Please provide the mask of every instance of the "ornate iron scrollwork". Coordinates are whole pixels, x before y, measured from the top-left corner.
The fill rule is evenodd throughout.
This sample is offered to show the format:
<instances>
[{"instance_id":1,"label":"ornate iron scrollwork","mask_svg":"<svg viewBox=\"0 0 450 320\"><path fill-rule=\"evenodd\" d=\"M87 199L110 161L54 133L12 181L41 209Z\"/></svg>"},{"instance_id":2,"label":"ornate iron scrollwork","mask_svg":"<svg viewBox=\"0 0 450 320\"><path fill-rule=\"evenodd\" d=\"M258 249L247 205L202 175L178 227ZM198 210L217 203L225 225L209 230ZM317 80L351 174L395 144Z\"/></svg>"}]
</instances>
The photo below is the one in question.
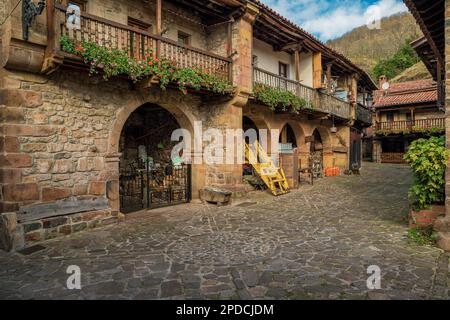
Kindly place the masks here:
<instances>
[{"instance_id":1,"label":"ornate iron scrollwork","mask_svg":"<svg viewBox=\"0 0 450 320\"><path fill-rule=\"evenodd\" d=\"M41 15L45 7L45 0L40 0L38 4L37 5L31 0L22 0L22 17L23 35L23 39L28 42L29 34L29 28L34 20L36 16Z\"/></svg>"}]
</instances>

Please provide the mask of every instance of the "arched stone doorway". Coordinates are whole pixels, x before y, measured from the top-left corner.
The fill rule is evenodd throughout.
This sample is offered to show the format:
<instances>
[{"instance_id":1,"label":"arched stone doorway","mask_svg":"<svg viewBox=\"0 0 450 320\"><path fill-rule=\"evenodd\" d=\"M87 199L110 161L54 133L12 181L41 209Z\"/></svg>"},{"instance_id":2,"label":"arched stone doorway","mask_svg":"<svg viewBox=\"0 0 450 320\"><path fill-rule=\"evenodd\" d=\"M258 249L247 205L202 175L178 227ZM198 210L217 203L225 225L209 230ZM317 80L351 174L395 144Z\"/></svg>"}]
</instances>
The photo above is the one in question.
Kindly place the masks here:
<instances>
[{"instance_id":1,"label":"arched stone doorway","mask_svg":"<svg viewBox=\"0 0 450 320\"><path fill-rule=\"evenodd\" d=\"M288 122L282 129L280 133L279 142L280 144L285 145L290 145L291 148L294 149L298 147L297 137L292 127Z\"/></svg>"},{"instance_id":2,"label":"arched stone doorway","mask_svg":"<svg viewBox=\"0 0 450 320\"><path fill-rule=\"evenodd\" d=\"M172 141L172 134L175 130L183 128L179 121L180 117L157 104L146 103L133 111L126 120L121 131L118 148L120 157L119 162L119 183L120 211L126 213L148 208L152 208L189 202L192 195L191 164L183 159L183 153L187 150L180 150L174 154L174 147L184 139L193 139L188 136L182 138L178 141ZM189 145L192 141L186 141ZM182 118L183 122L187 120Z\"/></svg>"},{"instance_id":3,"label":"arched stone doorway","mask_svg":"<svg viewBox=\"0 0 450 320\"><path fill-rule=\"evenodd\" d=\"M318 129L314 129L312 136L313 138L310 145L310 163L314 177L316 178L323 177L324 173L324 145L322 137Z\"/></svg>"},{"instance_id":4,"label":"arched stone doorway","mask_svg":"<svg viewBox=\"0 0 450 320\"><path fill-rule=\"evenodd\" d=\"M324 148L322 138L318 129L315 129L313 133L313 140L311 143L310 147L310 151L311 153L318 152L322 152L323 154Z\"/></svg>"},{"instance_id":5,"label":"arched stone doorway","mask_svg":"<svg viewBox=\"0 0 450 320\"><path fill-rule=\"evenodd\" d=\"M242 128L244 133L244 143L251 145L253 145L256 139L259 143L260 141L260 131L259 133L260 128L257 125L253 120L246 116L243 116L242 124ZM243 165L243 176L246 177L253 176L256 174L255 173L251 164L247 163L247 160Z\"/></svg>"},{"instance_id":6,"label":"arched stone doorway","mask_svg":"<svg viewBox=\"0 0 450 320\"><path fill-rule=\"evenodd\" d=\"M242 126L244 133L249 131L250 130L254 130L256 133L256 137L259 141L259 129L255 122L253 120L246 116L243 116L243 124ZM251 142L247 136L246 138L246 142L248 143L252 143L252 140Z\"/></svg>"}]
</instances>

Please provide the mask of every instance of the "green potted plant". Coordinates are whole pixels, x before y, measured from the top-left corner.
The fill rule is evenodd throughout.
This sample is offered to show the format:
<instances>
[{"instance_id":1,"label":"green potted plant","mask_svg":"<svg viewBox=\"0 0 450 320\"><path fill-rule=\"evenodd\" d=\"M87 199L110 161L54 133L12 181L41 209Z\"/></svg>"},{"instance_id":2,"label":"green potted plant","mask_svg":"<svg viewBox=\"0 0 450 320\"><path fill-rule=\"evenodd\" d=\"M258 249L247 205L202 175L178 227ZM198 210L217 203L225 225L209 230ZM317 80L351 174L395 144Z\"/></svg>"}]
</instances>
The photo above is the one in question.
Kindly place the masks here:
<instances>
[{"instance_id":1,"label":"green potted plant","mask_svg":"<svg viewBox=\"0 0 450 320\"><path fill-rule=\"evenodd\" d=\"M445 172L450 154L445 145L445 136L440 137L432 137L428 139L418 139L411 144L404 158L411 167L413 174L414 182L409 193L409 197L411 206L410 219L410 227L414 229L421 229L428 228L433 225L436 220L441 214L445 214L445 208L444 204L445 198Z\"/></svg>"}]
</instances>

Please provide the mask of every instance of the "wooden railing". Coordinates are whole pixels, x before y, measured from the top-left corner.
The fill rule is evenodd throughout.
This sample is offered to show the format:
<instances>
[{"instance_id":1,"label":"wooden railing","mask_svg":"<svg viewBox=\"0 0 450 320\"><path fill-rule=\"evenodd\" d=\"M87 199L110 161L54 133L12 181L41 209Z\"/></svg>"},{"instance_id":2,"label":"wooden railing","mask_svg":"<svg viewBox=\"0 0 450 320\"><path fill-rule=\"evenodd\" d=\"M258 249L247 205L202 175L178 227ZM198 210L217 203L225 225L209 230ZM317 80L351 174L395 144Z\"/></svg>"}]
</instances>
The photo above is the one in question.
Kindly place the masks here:
<instances>
[{"instance_id":1,"label":"wooden railing","mask_svg":"<svg viewBox=\"0 0 450 320\"><path fill-rule=\"evenodd\" d=\"M351 104L334 96L323 93L320 93L320 103L317 109L340 117L348 120L351 116Z\"/></svg>"},{"instance_id":2,"label":"wooden railing","mask_svg":"<svg viewBox=\"0 0 450 320\"><path fill-rule=\"evenodd\" d=\"M312 88L304 85L297 81L285 78L259 68L255 67L253 69L253 79L254 85L261 84L284 91L288 91L306 100L308 109L314 110L335 115L345 119L350 118L350 104L347 102L337 98L331 95L323 94Z\"/></svg>"},{"instance_id":3,"label":"wooden railing","mask_svg":"<svg viewBox=\"0 0 450 320\"><path fill-rule=\"evenodd\" d=\"M149 32L125 25L83 12L81 16L81 30L70 32L66 27L64 22L65 18L66 7L56 3L57 35L58 40L63 35L80 42L93 42L100 46L115 49L122 50L128 52L129 56L143 61L150 50L155 57L162 59L167 59L176 62L177 67L186 68L198 68L209 74L214 75L223 80L227 80L231 81L231 68L232 60L213 53L189 46L180 44L175 41L152 34Z\"/></svg>"},{"instance_id":4,"label":"wooden railing","mask_svg":"<svg viewBox=\"0 0 450 320\"><path fill-rule=\"evenodd\" d=\"M357 104L356 113L356 118L357 120L366 124L372 125L373 121L373 113L371 110L364 106L360 104Z\"/></svg>"},{"instance_id":5,"label":"wooden railing","mask_svg":"<svg viewBox=\"0 0 450 320\"><path fill-rule=\"evenodd\" d=\"M406 163L406 162L403 157L404 157L405 153L395 152L397 153L391 152L382 152L381 155L381 162L384 163L390 163L399 164Z\"/></svg>"},{"instance_id":6,"label":"wooden railing","mask_svg":"<svg viewBox=\"0 0 450 320\"><path fill-rule=\"evenodd\" d=\"M377 123L376 128L377 131L390 132L400 132L417 131L430 129L440 129L445 130L445 118L433 118L431 119L420 119L412 121L401 121L385 122L381 122Z\"/></svg>"}]
</instances>

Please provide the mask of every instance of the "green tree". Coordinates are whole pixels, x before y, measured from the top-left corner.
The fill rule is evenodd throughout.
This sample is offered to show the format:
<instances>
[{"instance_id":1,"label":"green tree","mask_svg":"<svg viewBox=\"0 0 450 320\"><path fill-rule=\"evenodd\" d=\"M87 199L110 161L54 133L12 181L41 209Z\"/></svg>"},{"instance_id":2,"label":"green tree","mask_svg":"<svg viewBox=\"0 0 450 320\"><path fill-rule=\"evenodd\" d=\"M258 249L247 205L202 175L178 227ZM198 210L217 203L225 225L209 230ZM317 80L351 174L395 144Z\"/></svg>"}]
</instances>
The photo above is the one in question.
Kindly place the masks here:
<instances>
[{"instance_id":1,"label":"green tree","mask_svg":"<svg viewBox=\"0 0 450 320\"><path fill-rule=\"evenodd\" d=\"M389 58L381 60L374 68L373 73L376 79L383 75L387 76L388 79L391 79L400 74L400 73L414 65L420 61L420 59L410 44L410 40L407 40L393 56Z\"/></svg>"}]
</instances>

